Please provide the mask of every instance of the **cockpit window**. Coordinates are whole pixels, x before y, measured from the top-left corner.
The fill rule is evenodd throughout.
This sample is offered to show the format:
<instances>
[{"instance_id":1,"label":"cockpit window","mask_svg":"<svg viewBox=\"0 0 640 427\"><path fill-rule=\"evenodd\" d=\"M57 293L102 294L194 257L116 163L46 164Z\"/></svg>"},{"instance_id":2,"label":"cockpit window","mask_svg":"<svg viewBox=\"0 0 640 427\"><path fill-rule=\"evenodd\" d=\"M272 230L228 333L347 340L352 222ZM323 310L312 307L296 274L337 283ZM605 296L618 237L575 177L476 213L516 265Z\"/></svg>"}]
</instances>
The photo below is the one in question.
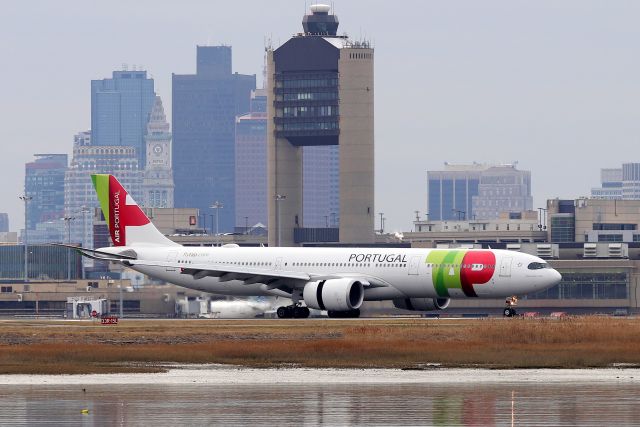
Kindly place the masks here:
<instances>
[{"instance_id":1,"label":"cockpit window","mask_svg":"<svg viewBox=\"0 0 640 427\"><path fill-rule=\"evenodd\" d=\"M528 265L528 269L533 270L541 269L550 268L549 264L545 263L535 262L533 262Z\"/></svg>"}]
</instances>

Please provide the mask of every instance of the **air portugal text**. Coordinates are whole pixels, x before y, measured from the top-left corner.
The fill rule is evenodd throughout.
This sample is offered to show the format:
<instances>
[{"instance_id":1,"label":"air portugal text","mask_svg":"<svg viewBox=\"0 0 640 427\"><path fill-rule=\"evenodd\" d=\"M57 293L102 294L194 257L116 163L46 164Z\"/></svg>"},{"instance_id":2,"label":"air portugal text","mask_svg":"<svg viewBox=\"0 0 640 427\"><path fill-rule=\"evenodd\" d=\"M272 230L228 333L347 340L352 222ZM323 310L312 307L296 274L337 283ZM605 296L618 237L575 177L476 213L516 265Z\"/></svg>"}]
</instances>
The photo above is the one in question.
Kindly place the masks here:
<instances>
[{"instance_id":1,"label":"air portugal text","mask_svg":"<svg viewBox=\"0 0 640 427\"><path fill-rule=\"evenodd\" d=\"M381 254L377 253L371 254L358 254L354 253L349 255L349 262L366 263L372 262L375 263L407 263L406 255L388 254Z\"/></svg>"},{"instance_id":2,"label":"air portugal text","mask_svg":"<svg viewBox=\"0 0 640 427\"><path fill-rule=\"evenodd\" d=\"M116 243L120 243L120 191L115 191L113 195L113 209L112 207L113 215L113 221L114 239Z\"/></svg>"}]
</instances>

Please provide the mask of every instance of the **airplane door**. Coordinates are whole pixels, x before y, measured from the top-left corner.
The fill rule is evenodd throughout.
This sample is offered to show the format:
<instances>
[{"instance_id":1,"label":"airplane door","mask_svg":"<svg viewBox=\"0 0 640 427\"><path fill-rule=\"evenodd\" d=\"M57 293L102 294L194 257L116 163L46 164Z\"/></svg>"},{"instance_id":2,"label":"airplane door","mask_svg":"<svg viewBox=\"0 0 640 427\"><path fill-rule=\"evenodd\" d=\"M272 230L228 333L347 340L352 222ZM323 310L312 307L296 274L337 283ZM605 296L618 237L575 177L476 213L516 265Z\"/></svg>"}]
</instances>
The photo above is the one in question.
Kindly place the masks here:
<instances>
[{"instance_id":1,"label":"airplane door","mask_svg":"<svg viewBox=\"0 0 640 427\"><path fill-rule=\"evenodd\" d=\"M419 275L419 272L420 256L413 256L410 260L408 274L411 275Z\"/></svg>"},{"instance_id":2,"label":"airplane door","mask_svg":"<svg viewBox=\"0 0 640 427\"><path fill-rule=\"evenodd\" d=\"M178 251L170 251L168 254L167 258L167 262L176 262L178 254ZM177 271L177 268L173 267L166 267L166 271Z\"/></svg>"},{"instance_id":3,"label":"airplane door","mask_svg":"<svg viewBox=\"0 0 640 427\"><path fill-rule=\"evenodd\" d=\"M281 270L282 268L282 258L276 258L275 266L275 270Z\"/></svg>"},{"instance_id":4,"label":"airplane door","mask_svg":"<svg viewBox=\"0 0 640 427\"><path fill-rule=\"evenodd\" d=\"M511 275L511 271L512 257L504 257L501 262L500 267L500 274L498 274L502 277L510 277Z\"/></svg>"}]
</instances>

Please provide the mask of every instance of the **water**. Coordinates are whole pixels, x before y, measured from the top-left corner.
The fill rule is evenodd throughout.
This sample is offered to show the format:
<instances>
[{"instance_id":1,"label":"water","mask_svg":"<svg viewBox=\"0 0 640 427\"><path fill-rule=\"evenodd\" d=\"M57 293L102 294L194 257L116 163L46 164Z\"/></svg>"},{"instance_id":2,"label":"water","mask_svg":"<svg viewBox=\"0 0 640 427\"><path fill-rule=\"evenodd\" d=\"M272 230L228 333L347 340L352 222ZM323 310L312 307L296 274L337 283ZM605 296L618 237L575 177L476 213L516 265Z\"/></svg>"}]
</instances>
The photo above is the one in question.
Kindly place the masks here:
<instances>
[{"instance_id":1,"label":"water","mask_svg":"<svg viewBox=\"0 0 640 427\"><path fill-rule=\"evenodd\" d=\"M84 377L89 382L61 380L59 384L32 384L1 381L0 390L0 425L178 425L352 425L369 426L382 425L485 426L489 425L548 426L621 426L640 425L640 383L626 373L625 379L619 380L621 374L608 373L610 380L588 381L589 370L576 381L546 381L541 376L529 381L490 380L474 380L474 375L467 374L466 381L448 382L435 382L431 379L423 382L390 382L384 377L380 383L367 376L366 382L334 383L316 380L310 370L302 371L296 382L278 381L289 372L271 371L256 371L262 376L254 384L245 378L235 384L230 381L202 381L209 373L202 373L189 384L183 375L182 381L161 381L141 384L128 380L123 383L101 384L96 382L97 376ZM428 373L415 373L413 378L430 377ZM399 371L384 371L393 377ZM434 375L448 376L445 371Z\"/></svg>"}]
</instances>

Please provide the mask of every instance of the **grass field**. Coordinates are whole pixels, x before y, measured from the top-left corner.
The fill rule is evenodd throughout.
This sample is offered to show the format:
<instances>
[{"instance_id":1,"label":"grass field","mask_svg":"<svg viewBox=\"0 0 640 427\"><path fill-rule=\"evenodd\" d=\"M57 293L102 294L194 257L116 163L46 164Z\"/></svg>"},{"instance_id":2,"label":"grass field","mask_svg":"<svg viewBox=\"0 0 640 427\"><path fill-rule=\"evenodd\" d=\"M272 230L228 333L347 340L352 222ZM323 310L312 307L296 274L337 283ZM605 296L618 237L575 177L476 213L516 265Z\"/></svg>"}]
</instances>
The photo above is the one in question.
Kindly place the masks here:
<instances>
[{"instance_id":1,"label":"grass field","mask_svg":"<svg viewBox=\"0 0 640 427\"><path fill-rule=\"evenodd\" d=\"M58 374L133 372L160 372L164 363L218 363L257 367L297 366L351 368L422 368L436 363L444 367L528 368L550 367L561 368L605 367L620 364L640 365L640 318L573 317L562 319L440 319L394 318L351 320L312 319L308 320L122 320L118 326L104 326L91 322L14 320L0 321L0 373Z\"/></svg>"}]
</instances>

